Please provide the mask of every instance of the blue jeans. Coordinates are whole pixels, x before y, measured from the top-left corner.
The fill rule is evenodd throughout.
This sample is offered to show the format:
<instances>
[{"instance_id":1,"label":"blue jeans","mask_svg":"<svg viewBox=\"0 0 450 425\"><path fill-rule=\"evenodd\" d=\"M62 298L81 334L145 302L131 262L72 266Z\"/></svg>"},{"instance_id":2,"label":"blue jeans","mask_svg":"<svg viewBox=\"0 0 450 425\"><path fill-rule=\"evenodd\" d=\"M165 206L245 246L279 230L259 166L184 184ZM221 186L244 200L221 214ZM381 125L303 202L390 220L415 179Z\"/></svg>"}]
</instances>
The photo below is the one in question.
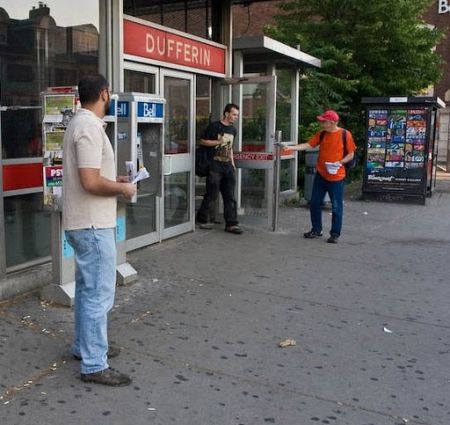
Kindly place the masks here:
<instances>
[{"instance_id":1,"label":"blue jeans","mask_svg":"<svg viewBox=\"0 0 450 425\"><path fill-rule=\"evenodd\" d=\"M330 234L334 236L340 236L342 227L343 213L343 204L344 180L336 181L329 181L325 179L318 173L316 173L313 186L310 205L310 213L312 226L312 230L318 233L322 232L322 205L326 192L329 194L332 206L332 224Z\"/></svg>"},{"instance_id":2,"label":"blue jeans","mask_svg":"<svg viewBox=\"0 0 450 425\"><path fill-rule=\"evenodd\" d=\"M115 228L109 228L99 229L91 228L90 229L72 230L65 232L67 240L74 250L75 254L75 278L76 282L75 295L75 338L73 348L73 353L81 357L81 373L86 374L97 372L108 368L107 357L108 346L107 327L107 315L114 303L116 276L116 257Z\"/></svg>"}]
</instances>

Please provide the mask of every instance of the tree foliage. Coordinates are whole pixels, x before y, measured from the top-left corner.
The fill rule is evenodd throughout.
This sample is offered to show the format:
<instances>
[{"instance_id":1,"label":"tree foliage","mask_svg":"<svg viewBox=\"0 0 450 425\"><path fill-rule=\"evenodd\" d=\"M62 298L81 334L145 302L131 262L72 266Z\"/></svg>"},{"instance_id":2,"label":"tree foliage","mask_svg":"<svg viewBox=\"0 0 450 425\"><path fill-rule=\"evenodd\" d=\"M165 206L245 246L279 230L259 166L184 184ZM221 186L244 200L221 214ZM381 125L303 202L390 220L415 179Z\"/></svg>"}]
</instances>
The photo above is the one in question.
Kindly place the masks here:
<instances>
[{"instance_id":1,"label":"tree foliage","mask_svg":"<svg viewBox=\"0 0 450 425\"><path fill-rule=\"evenodd\" d=\"M442 37L441 32L426 25L421 18L432 0L293 0L282 3L280 13L276 18L276 25L266 28L267 34L291 46L300 45L302 50L322 60L322 67L318 69L305 69L301 82L301 106L303 122L313 122L315 116L324 109L331 108L338 110L344 118L344 125L360 127L361 96L403 96L416 94L438 81L441 75L440 71L441 57L432 49Z\"/></svg>"}]
</instances>

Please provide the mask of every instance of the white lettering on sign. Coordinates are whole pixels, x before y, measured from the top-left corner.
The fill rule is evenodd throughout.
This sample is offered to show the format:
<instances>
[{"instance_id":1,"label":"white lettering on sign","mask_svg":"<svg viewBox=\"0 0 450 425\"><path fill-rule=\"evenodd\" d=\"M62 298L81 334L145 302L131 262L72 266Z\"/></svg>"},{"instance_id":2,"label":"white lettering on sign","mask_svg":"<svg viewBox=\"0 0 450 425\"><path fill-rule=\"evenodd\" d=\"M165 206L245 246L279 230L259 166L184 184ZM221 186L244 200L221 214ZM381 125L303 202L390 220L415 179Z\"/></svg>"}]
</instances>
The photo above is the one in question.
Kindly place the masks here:
<instances>
[{"instance_id":1,"label":"white lettering on sign","mask_svg":"<svg viewBox=\"0 0 450 425\"><path fill-rule=\"evenodd\" d=\"M128 102L118 102L117 111L117 115L122 116L128 116Z\"/></svg>"},{"instance_id":2,"label":"white lettering on sign","mask_svg":"<svg viewBox=\"0 0 450 425\"><path fill-rule=\"evenodd\" d=\"M143 113L144 113L144 117L155 117L156 115L156 104L146 103L143 104L144 108Z\"/></svg>"},{"instance_id":3,"label":"white lettering on sign","mask_svg":"<svg viewBox=\"0 0 450 425\"><path fill-rule=\"evenodd\" d=\"M173 59L207 67L211 66L211 51L206 48L192 45L187 42L152 34L148 33L146 35L146 52L149 54L156 53L160 56L165 56L169 59Z\"/></svg>"},{"instance_id":4,"label":"white lettering on sign","mask_svg":"<svg viewBox=\"0 0 450 425\"><path fill-rule=\"evenodd\" d=\"M274 159L274 157L272 153L260 152L262 153L244 152L236 152L232 155L235 160L266 161L270 161Z\"/></svg>"},{"instance_id":5,"label":"white lettering on sign","mask_svg":"<svg viewBox=\"0 0 450 425\"><path fill-rule=\"evenodd\" d=\"M51 177L62 177L63 175L63 170L61 169L51 169Z\"/></svg>"},{"instance_id":6,"label":"white lettering on sign","mask_svg":"<svg viewBox=\"0 0 450 425\"><path fill-rule=\"evenodd\" d=\"M441 14L450 13L450 5L449 0L439 0L438 9L438 13Z\"/></svg>"}]
</instances>

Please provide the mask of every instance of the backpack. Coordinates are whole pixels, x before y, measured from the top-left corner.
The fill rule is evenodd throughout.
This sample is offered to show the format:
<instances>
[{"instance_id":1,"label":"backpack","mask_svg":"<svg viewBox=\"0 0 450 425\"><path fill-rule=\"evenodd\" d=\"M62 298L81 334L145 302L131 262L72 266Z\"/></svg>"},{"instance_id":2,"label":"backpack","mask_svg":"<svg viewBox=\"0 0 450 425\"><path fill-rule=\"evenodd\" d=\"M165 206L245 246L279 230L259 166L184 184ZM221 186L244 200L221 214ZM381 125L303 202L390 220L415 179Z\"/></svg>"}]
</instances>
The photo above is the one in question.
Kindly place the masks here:
<instances>
[{"instance_id":1,"label":"backpack","mask_svg":"<svg viewBox=\"0 0 450 425\"><path fill-rule=\"evenodd\" d=\"M211 161L211 158L209 148L201 145L196 148L195 155L195 174L200 177L204 177L208 175Z\"/></svg>"},{"instance_id":2,"label":"backpack","mask_svg":"<svg viewBox=\"0 0 450 425\"><path fill-rule=\"evenodd\" d=\"M354 153L353 159L343 165L348 169L352 169L356 167L357 164L356 149ZM344 158L347 154L346 146L347 140L347 130L343 129L342 134L342 138L344 149ZM319 139L320 143L322 142L325 136L326 131L322 131L321 130Z\"/></svg>"}]
</instances>

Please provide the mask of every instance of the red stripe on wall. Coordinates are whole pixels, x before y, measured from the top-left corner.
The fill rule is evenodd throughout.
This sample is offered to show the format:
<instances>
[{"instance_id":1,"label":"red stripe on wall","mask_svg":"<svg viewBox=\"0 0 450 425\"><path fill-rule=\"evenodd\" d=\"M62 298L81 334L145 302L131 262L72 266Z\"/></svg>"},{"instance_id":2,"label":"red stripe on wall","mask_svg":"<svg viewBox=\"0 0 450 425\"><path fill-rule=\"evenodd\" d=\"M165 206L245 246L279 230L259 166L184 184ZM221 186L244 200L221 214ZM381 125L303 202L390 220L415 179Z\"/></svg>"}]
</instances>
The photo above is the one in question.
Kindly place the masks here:
<instances>
[{"instance_id":1,"label":"red stripe on wall","mask_svg":"<svg viewBox=\"0 0 450 425\"><path fill-rule=\"evenodd\" d=\"M3 165L3 190L7 191L39 187L43 187L43 168L42 161L38 163L16 164Z\"/></svg>"}]
</instances>

